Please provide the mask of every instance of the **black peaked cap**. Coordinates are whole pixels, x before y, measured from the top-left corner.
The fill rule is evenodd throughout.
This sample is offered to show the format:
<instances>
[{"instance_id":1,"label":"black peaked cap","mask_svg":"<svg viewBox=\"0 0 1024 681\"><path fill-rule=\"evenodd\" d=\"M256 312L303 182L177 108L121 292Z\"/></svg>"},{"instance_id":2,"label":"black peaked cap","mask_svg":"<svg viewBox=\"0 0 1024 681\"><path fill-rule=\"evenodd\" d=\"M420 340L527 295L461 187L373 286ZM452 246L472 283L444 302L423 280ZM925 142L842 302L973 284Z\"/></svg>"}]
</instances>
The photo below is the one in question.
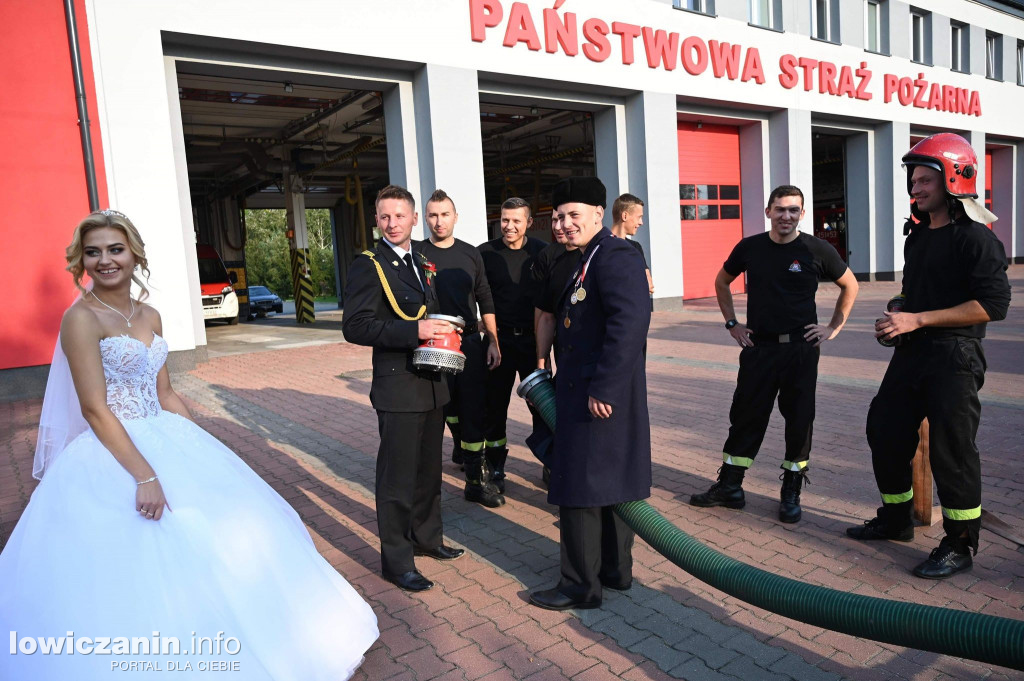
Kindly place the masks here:
<instances>
[{"instance_id":1,"label":"black peaked cap","mask_svg":"<svg viewBox=\"0 0 1024 681\"><path fill-rule=\"evenodd\" d=\"M554 187L552 193L552 204L554 208L567 203L582 203L594 206L606 207L607 193L605 186L598 177L586 176L567 178L558 182Z\"/></svg>"}]
</instances>

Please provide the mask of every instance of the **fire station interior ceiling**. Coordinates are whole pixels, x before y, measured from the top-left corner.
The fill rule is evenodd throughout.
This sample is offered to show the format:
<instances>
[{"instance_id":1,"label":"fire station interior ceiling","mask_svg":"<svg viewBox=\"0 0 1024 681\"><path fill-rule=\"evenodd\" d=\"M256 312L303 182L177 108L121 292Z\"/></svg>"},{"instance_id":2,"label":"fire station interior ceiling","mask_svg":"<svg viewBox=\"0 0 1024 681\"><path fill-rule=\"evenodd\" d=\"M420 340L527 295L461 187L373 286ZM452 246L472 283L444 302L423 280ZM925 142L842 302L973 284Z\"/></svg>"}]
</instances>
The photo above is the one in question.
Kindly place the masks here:
<instances>
[{"instance_id":1,"label":"fire station interior ceiling","mask_svg":"<svg viewBox=\"0 0 1024 681\"><path fill-rule=\"evenodd\" d=\"M245 206L257 208L284 208L282 186L285 167L301 178L308 207L330 207L344 199L347 184L351 188L357 175L364 191L374 191L388 182L388 168L381 92L292 82L283 77L275 81L225 75L187 73L187 64L179 63L178 86L190 188L194 205L232 196L245 196Z\"/></svg>"},{"instance_id":2,"label":"fire station interior ceiling","mask_svg":"<svg viewBox=\"0 0 1024 681\"><path fill-rule=\"evenodd\" d=\"M379 91L344 87L335 84L289 81L286 73L274 72L273 80L251 70L236 70L229 66L213 73L208 66L181 61L177 64L180 106L190 187L193 205L209 204L226 197L244 197L247 208L284 208L283 173L286 165L301 178L307 207L331 207L344 200L347 185L351 196L355 177L359 176L363 191L371 196L389 181L382 95ZM483 160L488 216L497 216L501 202L512 195L524 197L538 210L548 206L551 188L559 180L572 174L595 174L593 113L531 104L494 101L483 95L480 106Z\"/></svg>"},{"instance_id":3,"label":"fire station interior ceiling","mask_svg":"<svg viewBox=\"0 0 1024 681\"><path fill-rule=\"evenodd\" d=\"M482 98L480 105L484 175L488 217L493 220L500 212L500 203L512 196L524 197L537 212L550 208L550 196L553 185L569 175L595 175L593 116L591 112L551 108L539 105L502 103Z\"/></svg>"}]
</instances>

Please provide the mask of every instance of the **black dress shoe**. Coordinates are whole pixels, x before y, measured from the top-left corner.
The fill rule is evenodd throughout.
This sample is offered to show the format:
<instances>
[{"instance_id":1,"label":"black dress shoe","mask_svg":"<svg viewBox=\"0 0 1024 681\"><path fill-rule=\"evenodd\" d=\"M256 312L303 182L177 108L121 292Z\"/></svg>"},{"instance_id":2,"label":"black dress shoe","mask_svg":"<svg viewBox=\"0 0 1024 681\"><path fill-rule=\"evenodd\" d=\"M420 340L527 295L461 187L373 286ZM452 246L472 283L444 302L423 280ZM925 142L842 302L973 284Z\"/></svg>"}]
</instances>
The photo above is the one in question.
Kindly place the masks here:
<instances>
[{"instance_id":1,"label":"black dress shoe","mask_svg":"<svg viewBox=\"0 0 1024 681\"><path fill-rule=\"evenodd\" d=\"M446 546L442 544L437 547L429 549L414 549L414 555L419 556L426 556L436 560L445 561L455 560L465 554L465 549Z\"/></svg>"},{"instance_id":2,"label":"black dress shoe","mask_svg":"<svg viewBox=\"0 0 1024 681\"><path fill-rule=\"evenodd\" d=\"M921 578L938 580L947 578L960 572L972 569L973 561L969 549L965 552L958 552L952 543L943 540L937 548L932 551L928 559L914 568L913 574Z\"/></svg>"},{"instance_id":3,"label":"black dress shoe","mask_svg":"<svg viewBox=\"0 0 1024 681\"><path fill-rule=\"evenodd\" d=\"M558 611L572 609L591 609L600 607L601 603L600 599L592 600L588 601L574 598L563 593L557 588L535 592L530 595L530 603L535 606L550 610L554 610Z\"/></svg>"},{"instance_id":4,"label":"black dress shoe","mask_svg":"<svg viewBox=\"0 0 1024 681\"><path fill-rule=\"evenodd\" d=\"M411 570L400 575L394 575L384 572L383 577L403 590L411 592L419 592L431 589L434 583L415 570Z\"/></svg>"}]
</instances>

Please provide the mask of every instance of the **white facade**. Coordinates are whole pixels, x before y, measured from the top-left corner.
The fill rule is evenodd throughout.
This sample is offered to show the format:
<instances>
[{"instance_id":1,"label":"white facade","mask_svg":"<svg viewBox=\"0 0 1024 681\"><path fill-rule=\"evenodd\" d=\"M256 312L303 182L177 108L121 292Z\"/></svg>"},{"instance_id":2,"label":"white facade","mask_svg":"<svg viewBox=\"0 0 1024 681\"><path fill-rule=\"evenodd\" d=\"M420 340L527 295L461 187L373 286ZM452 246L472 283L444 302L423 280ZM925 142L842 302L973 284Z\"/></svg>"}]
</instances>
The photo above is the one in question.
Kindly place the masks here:
<instances>
[{"instance_id":1,"label":"white facade","mask_svg":"<svg viewBox=\"0 0 1024 681\"><path fill-rule=\"evenodd\" d=\"M829 27L837 44L811 38L812 0L780 0L770 3L782 31L750 26L749 0L714 0L715 17L677 9L666 0L578 0L516 3L496 0L300 0L284 4L267 0L88 0L88 19L110 205L130 214L146 240L152 272L152 302L160 309L171 350L189 350L205 344L175 61L252 69L261 79L308 79L384 91L390 177L422 200L438 185L459 198L460 237L476 244L486 239L480 123L480 94L594 111L597 172L613 196L629 190L647 201L646 229L638 235L649 255L658 297L678 300L683 294L678 192L677 120L698 120L740 126L745 235L764 229L762 203L773 185L790 182L803 188L810 204L812 127L851 133L848 149L850 220L861 220L860 243L850 245L852 269L866 273L892 273L902 270L902 225L907 213L905 175L899 163L911 135L951 129L965 135L981 154L989 141L1002 145L993 155L993 193L1003 198L993 209L1001 218L995 227L1011 258L1021 256L1024 87L1017 85L1017 51L1024 38L1024 19L979 2L932 0L914 6L926 10L924 64L911 62L911 6L896 0L881 1L880 46L892 56L865 51L865 2L829 0ZM799 83L788 88L780 81L785 55L834 64L837 92L846 66L861 97L819 91L820 65L809 90L798 65ZM966 89L979 99L981 115L928 107L932 84ZM714 41L741 46L736 78L716 77L713 60L700 72L699 56ZM969 30L969 73L951 71L951 19ZM886 74L927 84L913 89L917 103L901 104L898 91L886 102ZM658 38L677 33L680 48L651 68L645 45ZM986 31L1001 34L998 79L986 78ZM605 47L598 34L615 22L627 33L637 26L641 34L631 40L610 32ZM554 35L571 13L578 24L561 45ZM632 43L633 63L625 63L623 45ZM531 46L530 22L539 42ZM579 52L569 56L575 34Z\"/></svg>"}]
</instances>

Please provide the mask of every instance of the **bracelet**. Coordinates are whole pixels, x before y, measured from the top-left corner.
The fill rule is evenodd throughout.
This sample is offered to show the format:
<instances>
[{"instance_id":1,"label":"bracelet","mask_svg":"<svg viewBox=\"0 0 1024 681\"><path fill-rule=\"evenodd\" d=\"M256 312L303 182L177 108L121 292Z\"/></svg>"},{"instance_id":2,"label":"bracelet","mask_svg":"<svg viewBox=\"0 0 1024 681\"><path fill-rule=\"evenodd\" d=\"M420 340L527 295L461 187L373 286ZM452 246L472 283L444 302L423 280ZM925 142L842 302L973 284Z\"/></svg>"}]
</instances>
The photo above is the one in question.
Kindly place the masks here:
<instances>
[{"instance_id":1,"label":"bracelet","mask_svg":"<svg viewBox=\"0 0 1024 681\"><path fill-rule=\"evenodd\" d=\"M154 475L154 476L148 479L141 481L137 482L137 486L140 486L158 480L158 477Z\"/></svg>"}]
</instances>

